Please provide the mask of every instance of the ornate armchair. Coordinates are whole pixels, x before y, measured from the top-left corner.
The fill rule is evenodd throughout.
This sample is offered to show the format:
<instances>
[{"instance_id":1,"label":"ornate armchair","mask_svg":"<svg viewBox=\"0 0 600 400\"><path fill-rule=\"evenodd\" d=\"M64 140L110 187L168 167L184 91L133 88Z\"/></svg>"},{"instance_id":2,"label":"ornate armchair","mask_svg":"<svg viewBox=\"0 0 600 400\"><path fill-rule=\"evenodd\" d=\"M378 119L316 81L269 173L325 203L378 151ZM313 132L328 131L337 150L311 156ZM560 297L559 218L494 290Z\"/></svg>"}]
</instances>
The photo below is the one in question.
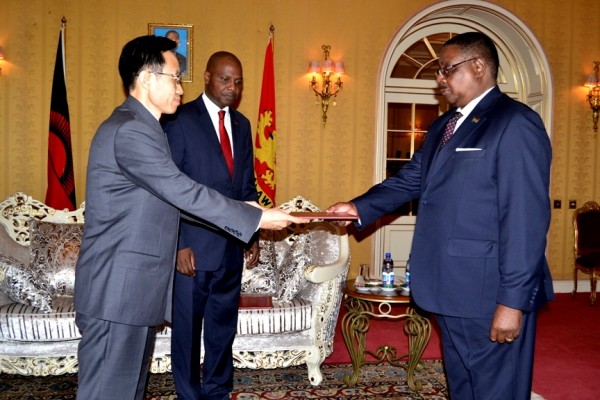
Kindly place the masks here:
<instances>
[{"instance_id":1,"label":"ornate armchair","mask_svg":"<svg viewBox=\"0 0 600 400\"><path fill-rule=\"evenodd\" d=\"M573 277L574 283L573 296L577 291L577 279L578 271L582 271L590 276L591 293L590 296L590 305L593 306L596 300L596 289L598 277L600 276L600 205L594 201L588 201L581 207L574 212L573 216L574 238L574 262Z\"/></svg>"}]
</instances>

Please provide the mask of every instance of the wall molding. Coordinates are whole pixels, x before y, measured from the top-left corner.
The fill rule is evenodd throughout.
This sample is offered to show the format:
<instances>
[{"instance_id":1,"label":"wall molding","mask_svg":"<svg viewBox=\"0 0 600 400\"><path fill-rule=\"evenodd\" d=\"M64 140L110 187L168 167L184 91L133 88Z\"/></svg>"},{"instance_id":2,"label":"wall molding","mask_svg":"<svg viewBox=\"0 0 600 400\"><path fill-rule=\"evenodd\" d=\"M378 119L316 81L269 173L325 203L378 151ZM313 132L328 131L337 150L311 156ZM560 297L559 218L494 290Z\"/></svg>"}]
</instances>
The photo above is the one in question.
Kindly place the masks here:
<instances>
[{"instance_id":1,"label":"wall molding","mask_svg":"<svg viewBox=\"0 0 600 400\"><path fill-rule=\"evenodd\" d=\"M573 290L573 280L553 280L553 286L555 293L571 293ZM590 293L591 291L591 287L589 279L587 280L578 280L578 288L577 292Z\"/></svg>"}]
</instances>

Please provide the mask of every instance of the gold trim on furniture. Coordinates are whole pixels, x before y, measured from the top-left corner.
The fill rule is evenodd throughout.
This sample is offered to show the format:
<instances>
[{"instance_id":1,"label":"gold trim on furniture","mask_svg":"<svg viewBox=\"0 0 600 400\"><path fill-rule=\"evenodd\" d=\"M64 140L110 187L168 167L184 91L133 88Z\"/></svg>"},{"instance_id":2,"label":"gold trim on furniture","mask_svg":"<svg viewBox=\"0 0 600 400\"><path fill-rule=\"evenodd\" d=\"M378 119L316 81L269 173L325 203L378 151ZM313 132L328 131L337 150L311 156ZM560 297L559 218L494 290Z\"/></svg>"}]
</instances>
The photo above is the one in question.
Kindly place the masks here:
<instances>
[{"instance_id":1,"label":"gold trim on furniture","mask_svg":"<svg viewBox=\"0 0 600 400\"><path fill-rule=\"evenodd\" d=\"M410 389L415 392L420 391L422 387L421 380L415 380L414 372L423 369L420 360L429 341L431 333L431 324L429 319L419 314L412 306L410 297L406 296L373 294L357 291L354 287L352 281L346 281L342 290L345 295L345 304L348 310L342 321L342 331L346 345L352 361L353 371L344 376L344 383L353 387L357 382L361 365L370 364L379 364L386 361L393 366L403 368L407 373L407 382ZM366 335L368 331L371 318L385 318L397 321L405 321L403 330L408 338L408 353L398 355L395 347L387 345L381 345L374 352L366 348ZM406 313L394 314L393 304L407 304ZM367 361L367 355L375 359Z\"/></svg>"}]
</instances>

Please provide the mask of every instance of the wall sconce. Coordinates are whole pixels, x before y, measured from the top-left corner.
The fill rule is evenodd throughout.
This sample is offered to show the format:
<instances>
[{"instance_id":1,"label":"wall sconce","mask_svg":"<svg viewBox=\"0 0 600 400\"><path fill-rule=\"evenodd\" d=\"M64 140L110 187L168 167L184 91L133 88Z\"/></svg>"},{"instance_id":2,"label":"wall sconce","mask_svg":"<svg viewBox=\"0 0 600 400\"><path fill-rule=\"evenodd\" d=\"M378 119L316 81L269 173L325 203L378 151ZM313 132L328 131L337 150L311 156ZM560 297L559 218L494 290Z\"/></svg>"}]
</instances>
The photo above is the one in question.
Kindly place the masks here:
<instances>
[{"instance_id":1,"label":"wall sconce","mask_svg":"<svg viewBox=\"0 0 600 400\"><path fill-rule=\"evenodd\" d=\"M588 101L592 111L594 134L596 134L598 129L598 123L600 112L600 80L599 75L600 65L600 61L593 61L593 73L588 76L585 86L589 89L588 97Z\"/></svg>"},{"instance_id":2,"label":"wall sconce","mask_svg":"<svg viewBox=\"0 0 600 400\"><path fill-rule=\"evenodd\" d=\"M324 61L321 63L315 60L310 61L309 72L313 74L310 83L310 87L313 91L317 99L317 104L320 103L323 114L322 117L324 126L326 124L327 118L327 113L331 97L332 99L332 106L336 105L336 100L337 95L342 88L341 74L344 73L344 65L342 61L337 61L335 62L329 59L331 46L327 45L322 46ZM321 74L322 78L321 89L316 88L318 83L316 78L317 74ZM337 81L333 82L331 80L331 75L337 72Z\"/></svg>"},{"instance_id":3,"label":"wall sconce","mask_svg":"<svg viewBox=\"0 0 600 400\"><path fill-rule=\"evenodd\" d=\"M5 58L4 52L2 47L0 47L0 61L3 61ZM2 69L0 66L0 77L2 77Z\"/></svg>"}]
</instances>

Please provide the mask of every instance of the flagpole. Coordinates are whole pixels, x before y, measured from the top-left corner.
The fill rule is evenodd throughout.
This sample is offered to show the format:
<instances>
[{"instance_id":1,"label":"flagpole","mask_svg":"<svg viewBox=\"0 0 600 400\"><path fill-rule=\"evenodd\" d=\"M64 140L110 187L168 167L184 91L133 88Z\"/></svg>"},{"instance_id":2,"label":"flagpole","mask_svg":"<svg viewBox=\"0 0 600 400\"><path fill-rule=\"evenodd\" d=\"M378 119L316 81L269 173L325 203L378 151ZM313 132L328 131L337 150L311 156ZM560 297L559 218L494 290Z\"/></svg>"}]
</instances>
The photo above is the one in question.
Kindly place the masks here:
<instances>
[{"instance_id":1,"label":"flagpole","mask_svg":"<svg viewBox=\"0 0 600 400\"><path fill-rule=\"evenodd\" d=\"M66 61L65 40L66 18L62 16L55 61L50 102L50 109L48 139L47 186L45 204L53 208L61 210L63 209L76 210L75 185L69 111L68 106L66 87Z\"/></svg>"},{"instance_id":2,"label":"flagpole","mask_svg":"<svg viewBox=\"0 0 600 400\"><path fill-rule=\"evenodd\" d=\"M66 59L65 55L66 43L66 33L65 35L66 27L66 23L67 21L64 15L61 20L61 29L60 33L62 42L63 43L61 56L63 65L63 72L65 84L66 84Z\"/></svg>"}]
</instances>

